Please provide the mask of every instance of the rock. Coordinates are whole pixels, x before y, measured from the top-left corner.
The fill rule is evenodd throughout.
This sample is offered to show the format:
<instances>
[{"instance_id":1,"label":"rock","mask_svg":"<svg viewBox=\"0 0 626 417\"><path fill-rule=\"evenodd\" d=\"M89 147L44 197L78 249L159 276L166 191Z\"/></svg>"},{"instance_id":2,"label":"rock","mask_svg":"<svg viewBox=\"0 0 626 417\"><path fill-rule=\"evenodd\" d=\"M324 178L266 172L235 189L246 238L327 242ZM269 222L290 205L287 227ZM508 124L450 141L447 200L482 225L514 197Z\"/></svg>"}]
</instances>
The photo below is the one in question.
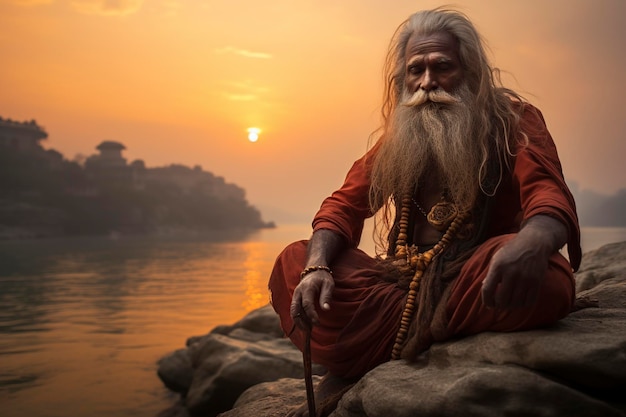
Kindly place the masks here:
<instances>
[{"instance_id":1,"label":"rock","mask_svg":"<svg viewBox=\"0 0 626 417\"><path fill-rule=\"evenodd\" d=\"M159 360L158 365L157 374L167 388L175 392L182 393L186 393L191 385L193 377L193 369L190 356L187 349L180 349Z\"/></svg>"},{"instance_id":2,"label":"rock","mask_svg":"<svg viewBox=\"0 0 626 417\"><path fill-rule=\"evenodd\" d=\"M295 349L288 339L277 339L252 343L234 339L226 336L215 334L190 347L192 359L194 366L194 377L186 398L187 406L192 413L209 413L226 411L231 408L241 393L251 386L264 382L277 380L284 377L303 378L302 358L301 353Z\"/></svg>"},{"instance_id":3,"label":"rock","mask_svg":"<svg viewBox=\"0 0 626 417\"><path fill-rule=\"evenodd\" d=\"M581 266L576 275L576 293L592 288L606 279L611 278L626 278L626 255L624 249L624 242L605 245L598 249L585 253L582 259Z\"/></svg>"},{"instance_id":4,"label":"rock","mask_svg":"<svg viewBox=\"0 0 626 417\"><path fill-rule=\"evenodd\" d=\"M363 377L359 383L344 395L332 417L381 416L407 417L418 416L478 416L482 417L523 416L557 416L616 417L625 415L609 405L563 383L517 364L496 365L476 363L472 364L459 364L453 361L442 367L432 363L422 367L409 365L399 361L392 361L378 367Z\"/></svg>"},{"instance_id":5,"label":"rock","mask_svg":"<svg viewBox=\"0 0 626 417\"><path fill-rule=\"evenodd\" d=\"M295 379L285 378L272 382L259 384L254 386L247 390L239 397L232 410L220 414L220 417L240 417L253 416L276 417L283 417L288 413L290 409L298 406L306 401L306 397L305 384L303 379ZM320 376L314 376L313 380L315 385L319 381Z\"/></svg>"},{"instance_id":6,"label":"rock","mask_svg":"<svg viewBox=\"0 0 626 417\"><path fill-rule=\"evenodd\" d=\"M623 397L626 387L626 242L609 245L586 254L577 277L578 298L586 300L598 300L597 307L578 310L549 328L522 332L504 333L485 333L462 339L433 345L416 364L394 361L383 364L368 373L344 395L332 417L433 416L591 416L626 417L626 403ZM284 417L292 407L306 400L302 375L301 354L283 337L273 310L269 306L256 311L232 326L220 326L208 335L190 339L188 348L174 353L159 363L159 375L167 386L181 388L191 381L181 403L185 409L176 408L176 416L197 415L232 417ZM316 368L317 373L322 374L324 369Z\"/></svg>"},{"instance_id":7,"label":"rock","mask_svg":"<svg viewBox=\"0 0 626 417\"><path fill-rule=\"evenodd\" d=\"M400 361L389 362L378 367L362 378L343 398L332 417L375 416L402 416L425 415L452 416L463 410L463 416L495 416L626 416L626 405L622 401L626 386L626 309L597 308L584 310L573 313L550 329L511 333L484 333L457 341L434 345L419 363L411 365ZM621 281L619 288L607 280L601 287L610 287L626 299L626 281Z\"/></svg>"},{"instance_id":8,"label":"rock","mask_svg":"<svg viewBox=\"0 0 626 417\"><path fill-rule=\"evenodd\" d=\"M159 361L157 373L166 387L181 394L182 400L181 405L192 415L214 416L231 408L239 396L247 389L255 385L284 378L295 378L299 382L303 377L302 355L283 334L278 318L271 306L265 306L250 313L240 321L231 326L219 326L208 334L189 338L186 349L177 350ZM167 415L183 415L178 404L167 411ZM316 365L313 370L317 374L324 374L324 369Z\"/></svg>"},{"instance_id":9,"label":"rock","mask_svg":"<svg viewBox=\"0 0 626 417\"><path fill-rule=\"evenodd\" d=\"M280 322L278 317L273 309L270 305L266 305L249 313L242 319L231 326L219 326L210 332L227 335L231 335L234 330L239 329L244 329L254 333L268 335L277 338L283 337L283 331L280 326Z\"/></svg>"},{"instance_id":10,"label":"rock","mask_svg":"<svg viewBox=\"0 0 626 417\"><path fill-rule=\"evenodd\" d=\"M191 417L185 405L184 400L181 399L180 401L168 408L158 413L156 417Z\"/></svg>"},{"instance_id":11,"label":"rock","mask_svg":"<svg viewBox=\"0 0 626 417\"><path fill-rule=\"evenodd\" d=\"M455 341L433 345L416 364L396 361L385 363L365 375L342 399L332 417L355 417L410 416L421 415L482 417L499 416L605 416L626 417L626 404L623 397L626 390L626 273L626 242L609 246L585 255L582 280L593 275L595 286L577 295L599 300L599 307L579 310L547 329L508 333L485 333ZM608 264L621 264L622 268L614 268Z\"/></svg>"}]
</instances>

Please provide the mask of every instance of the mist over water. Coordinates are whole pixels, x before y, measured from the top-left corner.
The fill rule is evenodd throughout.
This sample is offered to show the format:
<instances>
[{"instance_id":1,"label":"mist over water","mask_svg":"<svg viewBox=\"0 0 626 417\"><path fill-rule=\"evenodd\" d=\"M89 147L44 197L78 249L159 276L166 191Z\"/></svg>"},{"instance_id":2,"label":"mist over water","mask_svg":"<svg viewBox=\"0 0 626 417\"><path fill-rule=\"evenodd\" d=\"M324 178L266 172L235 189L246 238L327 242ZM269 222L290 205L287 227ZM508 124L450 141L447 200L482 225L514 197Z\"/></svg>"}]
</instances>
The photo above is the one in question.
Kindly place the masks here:
<instances>
[{"instance_id":1,"label":"mist over water","mask_svg":"<svg viewBox=\"0 0 626 417\"><path fill-rule=\"evenodd\" d=\"M0 409L2 417L66 417L155 416L178 398L165 389L156 374L156 363L160 357L184 347L187 337L205 334L217 325L233 323L246 313L268 303L267 281L275 258L288 242L309 237L310 227L304 224L262 230L246 236L217 236L201 239L131 237L9 241L0 242ZM583 251L589 251L606 243L626 240L626 228L584 228L583 233ZM368 240L372 230L365 230L363 249L372 255L374 246Z\"/></svg>"}]
</instances>

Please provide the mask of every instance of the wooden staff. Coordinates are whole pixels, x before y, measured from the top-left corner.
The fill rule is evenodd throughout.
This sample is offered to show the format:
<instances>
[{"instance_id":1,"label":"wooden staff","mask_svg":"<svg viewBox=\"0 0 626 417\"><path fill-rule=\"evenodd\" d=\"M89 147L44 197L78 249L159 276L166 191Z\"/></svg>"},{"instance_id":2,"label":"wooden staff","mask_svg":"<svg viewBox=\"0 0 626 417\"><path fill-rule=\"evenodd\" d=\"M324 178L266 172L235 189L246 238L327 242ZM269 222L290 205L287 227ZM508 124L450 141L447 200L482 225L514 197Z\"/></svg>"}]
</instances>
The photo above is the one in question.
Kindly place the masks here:
<instances>
[{"instance_id":1,"label":"wooden staff","mask_svg":"<svg viewBox=\"0 0 626 417\"><path fill-rule=\"evenodd\" d=\"M311 333L312 327L310 324L305 332L305 345L303 351L303 362L304 366L305 382L307 397L307 401L309 413L309 417L316 417L316 413L312 375L311 345Z\"/></svg>"}]
</instances>

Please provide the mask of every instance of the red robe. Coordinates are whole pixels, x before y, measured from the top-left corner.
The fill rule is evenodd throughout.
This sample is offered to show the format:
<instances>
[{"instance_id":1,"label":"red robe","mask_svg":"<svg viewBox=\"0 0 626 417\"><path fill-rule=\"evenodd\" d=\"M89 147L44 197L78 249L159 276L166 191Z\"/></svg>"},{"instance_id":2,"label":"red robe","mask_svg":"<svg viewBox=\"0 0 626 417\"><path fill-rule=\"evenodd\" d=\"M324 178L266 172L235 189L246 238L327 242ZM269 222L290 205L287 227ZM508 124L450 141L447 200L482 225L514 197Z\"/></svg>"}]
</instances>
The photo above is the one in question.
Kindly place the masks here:
<instances>
[{"instance_id":1,"label":"red robe","mask_svg":"<svg viewBox=\"0 0 626 417\"><path fill-rule=\"evenodd\" d=\"M574 200L564 180L556 148L539 110L527 104L519 127L528 135L529 144L516 150L512 169L497 189L489 222L486 241L478 246L453 282L445 304L446 329L432 330L434 341L486 331L514 331L535 328L553 323L568 314L573 304L575 293L573 274L581 260L580 235ZM313 328L311 345L313 361L325 366L334 375L346 377L360 376L389 358L406 299L406 291L381 279L377 261L358 249L365 218L372 216L368 204L369 179L374 154L379 147L375 147L352 166L342 187L324 200L312 223L314 230L328 229L342 236L350 246L332 264L335 286L330 311L318 310L321 323ZM525 220L540 213L557 219L567 226L569 262L559 252L553 255L537 302L532 308L509 310L488 309L481 302L481 289L492 255L518 231ZM289 312L292 295L306 262L306 240L289 245L278 257L269 284L272 296L272 304L280 317L283 330L287 333L294 327ZM295 345L303 350L304 334L297 329L289 335Z\"/></svg>"}]
</instances>

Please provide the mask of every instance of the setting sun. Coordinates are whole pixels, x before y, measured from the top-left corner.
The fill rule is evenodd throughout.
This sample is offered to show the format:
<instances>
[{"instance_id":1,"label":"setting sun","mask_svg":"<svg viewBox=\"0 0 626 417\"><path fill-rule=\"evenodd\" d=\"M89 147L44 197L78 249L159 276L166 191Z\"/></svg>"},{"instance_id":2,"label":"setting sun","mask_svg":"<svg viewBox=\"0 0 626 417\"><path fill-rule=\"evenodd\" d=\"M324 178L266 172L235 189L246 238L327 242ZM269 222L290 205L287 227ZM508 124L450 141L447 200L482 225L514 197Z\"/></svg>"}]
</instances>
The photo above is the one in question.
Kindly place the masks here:
<instances>
[{"instance_id":1,"label":"setting sun","mask_svg":"<svg viewBox=\"0 0 626 417\"><path fill-rule=\"evenodd\" d=\"M98 152L95 147L105 139L123 143L127 162L141 159L147 167L161 167L176 163L191 167L198 165L245 190L248 201L269 217L279 201L281 213L295 213L308 221L323 197L339 186L351 163L378 139L384 82L381 71L392 35L399 24L416 10L440 6L441 0L383 2L350 0L342 2L271 2L272 7L250 0L235 1L133 0L0 0L0 48L5 65L0 65L0 117L20 121L36 120L50 136L41 144L62 154L64 159L80 161ZM537 1L466 0L459 3L487 40L494 65L502 69L503 84L521 93L540 109L557 146L566 179L582 189L610 195L625 187L626 175L619 156L626 154L626 119L619 114L625 85L626 57L622 52L626 31L620 17L626 14L626 0L577 1L557 0L541 3L541 14L537 15ZM315 179L298 198L284 199L285 192L303 184L295 170L316 172ZM591 77L600 61L607 76ZM589 82L584 87L572 89L581 79ZM592 50L595 60L587 59Z\"/></svg>"},{"instance_id":2,"label":"setting sun","mask_svg":"<svg viewBox=\"0 0 626 417\"><path fill-rule=\"evenodd\" d=\"M256 142L258 139L261 131L260 129L255 127L252 127L247 129L248 133L248 140L251 142Z\"/></svg>"}]
</instances>

